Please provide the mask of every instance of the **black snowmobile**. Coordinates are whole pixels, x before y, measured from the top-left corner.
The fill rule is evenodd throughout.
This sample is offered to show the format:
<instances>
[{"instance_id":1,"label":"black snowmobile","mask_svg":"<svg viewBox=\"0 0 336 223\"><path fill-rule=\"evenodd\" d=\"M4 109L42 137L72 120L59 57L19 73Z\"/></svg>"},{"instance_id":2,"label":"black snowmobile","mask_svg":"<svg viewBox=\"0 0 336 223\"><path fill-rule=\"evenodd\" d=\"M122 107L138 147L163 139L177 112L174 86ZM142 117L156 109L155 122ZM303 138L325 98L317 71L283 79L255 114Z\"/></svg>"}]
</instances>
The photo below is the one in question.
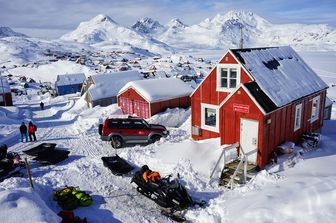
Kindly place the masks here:
<instances>
[{"instance_id":1,"label":"black snowmobile","mask_svg":"<svg viewBox=\"0 0 336 223\"><path fill-rule=\"evenodd\" d=\"M176 221L181 222L186 221L184 215L187 209L192 206L196 205L203 206L205 205L205 201L198 202L194 202L192 198L188 193L186 189L181 185L178 179L171 180L172 175L169 175L163 178L158 182L153 182L149 181L147 184L143 177L144 167L142 169L134 174L131 183L134 182L137 186L137 191L152 200L160 206L162 207L161 212L164 215Z\"/></svg>"}]
</instances>

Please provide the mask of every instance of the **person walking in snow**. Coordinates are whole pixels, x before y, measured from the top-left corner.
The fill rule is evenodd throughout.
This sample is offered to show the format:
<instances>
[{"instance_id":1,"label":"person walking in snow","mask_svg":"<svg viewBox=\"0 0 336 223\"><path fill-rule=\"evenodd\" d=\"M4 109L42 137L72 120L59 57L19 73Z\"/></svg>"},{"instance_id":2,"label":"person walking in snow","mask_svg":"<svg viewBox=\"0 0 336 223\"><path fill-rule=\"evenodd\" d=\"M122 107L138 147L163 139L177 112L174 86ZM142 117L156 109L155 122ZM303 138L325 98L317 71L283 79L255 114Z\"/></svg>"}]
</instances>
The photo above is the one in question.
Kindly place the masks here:
<instances>
[{"instance_id":1,"label":"person walking in snow","mask_svg":"<svg viewBox=\"0 0 336 223\"><path fill-rule=\"evenodd\" d=\"M41 100L40 104L41 110L44 110L44 104Z\"/></svg>"},{"instance_id":2,"label":"person walking in snow","mask_svg":"<svg viewBox=\"0 0 336 223\"><path fill-rule=\"evenodd\" d=\"M31 122L29 122L28 126L28 130L30 142L32 141L32 136L34 140L35 141L36 141L36 137L35 133L37 129L36 125L35 125Z\"/></svg>"},{"instance_id":3,"label":"person walking in snow","mask_svg":"<svg viewBox=\"0 0 336 223\"><path fill-rule=\"evenodd\" d=\"M20 127L19 126L20 132L20 141L23 142L23 139L25 135L26 142L28 142L27 129L27 127L23 121Z\"/></svg>"}]
</instances>

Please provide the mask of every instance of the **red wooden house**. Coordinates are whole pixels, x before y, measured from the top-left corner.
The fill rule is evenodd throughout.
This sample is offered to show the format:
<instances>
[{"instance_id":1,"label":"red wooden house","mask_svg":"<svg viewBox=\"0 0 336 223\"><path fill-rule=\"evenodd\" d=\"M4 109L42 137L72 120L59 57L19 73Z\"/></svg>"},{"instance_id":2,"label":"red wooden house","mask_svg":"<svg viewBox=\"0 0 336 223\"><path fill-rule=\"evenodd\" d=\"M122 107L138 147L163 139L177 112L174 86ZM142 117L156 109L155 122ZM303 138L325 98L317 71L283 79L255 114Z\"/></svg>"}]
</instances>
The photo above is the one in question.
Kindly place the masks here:
<instances>
[{"instance_id":1,"label":"red wooden house","mask_svg":"<svg viewBox=\"0 0 336 223\"><path fill-rule=\"evenodd\" d=\"M12 106L13 104L11 92L10 87L8 83L8 81L6 77L1 77L0 75L0 106Z\"/></svg>"},{"instance_id":2,"label":"red wooden house","mask_svg":"<svg viewBox=\"0 0 336 223\"><path fill-rule=\"evenodd\" d=\"M301 58L291 47L270 47L269 48L235 49L229 50L198 87L191 96L192 112L192 137L197 140L220 137L221 145L239 142L241 147L247 152L257 149L257 154L249 157L249 161L262 168L267 164L278 145L287 141L298 142L302 133L316 131L323 125L323 110L325 102L327 86L317 75Z\"/></svg>"},{"instance_id":3,"label":"red wooden house","mask_svg":"<svg viewBox=\"0 0 336 223\"><path fill-rule=\"evenodd\" d=\"M144 118L148 118L152 116L157 113L165 111L168 108L178 107L185 108L190 106L190 94L192 93L193 89L188 85L179 79L173 78L161 78L159 79L153 79L133 81L125 85L120 91L118 95L118 106L122 109L123 113L133 115Z\"/></svg>"}]
</instances>

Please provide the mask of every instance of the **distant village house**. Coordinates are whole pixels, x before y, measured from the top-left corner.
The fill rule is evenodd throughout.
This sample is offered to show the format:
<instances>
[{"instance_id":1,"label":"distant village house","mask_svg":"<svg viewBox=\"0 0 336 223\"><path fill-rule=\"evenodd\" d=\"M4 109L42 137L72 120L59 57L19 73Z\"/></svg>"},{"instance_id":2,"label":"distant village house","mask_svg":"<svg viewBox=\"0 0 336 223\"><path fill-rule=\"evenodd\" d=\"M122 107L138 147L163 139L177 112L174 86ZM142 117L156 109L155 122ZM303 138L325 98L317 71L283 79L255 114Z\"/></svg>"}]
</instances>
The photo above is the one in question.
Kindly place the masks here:
<instances>
[{"instance_id":1,"label":"distant village house","mask_svg":"<svg viewBox=\"0 0 336 223\"><path fill-rule=\"evenodd\" d=\"M94 107L98 105L103 106L107 106L117 102L117 97L118 93L123 86L129 82L142 79L142 75L136 71L125 71L123 72L117 72L105 74L99 74L90 76L83 87L82 91L82 95L86 94L85 95L85 99L87 102L89 107Z\"/></svg>"},{"instance_id":2,"label":"distant village house","mask_svg":"<svg viewBox=\"0 0 336 223\"><path fill-rule=\"evenodd\" d=\"M118 95L118 105L122 110L124 114L134 115L140 117L145 118L149 118L157 113L165 111L168 108L180 107L181 108L186 108L190 106L190 97L189 97L193 90L191 87L179 79L175 78L161 78L159 79L151 79L145 80L133 81L125 85L120 91Z\"/></svg>"},{"instance_id":3,"label":"distant village house","mask_svg":"<svg viewBox=\"0 0 336 223\"><path fill-rule=\"evenodd\" d=\"M81 91L84 81L85 83L86 77L84 73L76 73L74 74L69 74L57 75L57 78L55 84L55 88L58 95L63 95L76 93Z\"/></svg>"}]
</instances>

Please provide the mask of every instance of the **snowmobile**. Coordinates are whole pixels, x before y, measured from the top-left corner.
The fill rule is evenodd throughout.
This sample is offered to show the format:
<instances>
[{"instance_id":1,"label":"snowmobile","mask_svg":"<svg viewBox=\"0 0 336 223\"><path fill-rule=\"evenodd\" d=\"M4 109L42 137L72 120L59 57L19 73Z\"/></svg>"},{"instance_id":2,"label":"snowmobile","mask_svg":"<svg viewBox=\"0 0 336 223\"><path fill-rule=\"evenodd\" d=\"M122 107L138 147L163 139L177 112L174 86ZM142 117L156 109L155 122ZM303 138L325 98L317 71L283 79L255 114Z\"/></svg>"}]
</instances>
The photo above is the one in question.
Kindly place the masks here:
<instances>
[{"instance_id":1,"label":"snowmobile","mask_svg":"<svg viewBox=\"0 0 336 223\"><path fill-rule=\"evenodd\" d=\"M135 173L130 183L134 182L137 186L137 191L152 200L160 206L161 206L161 213L166 216L176 221L181 222L186 221L184 215L186 211L189 207L197 205L201 207L205 205L205 201L197 202L193 201L192 197L188 193L186 189L181 185L178 179L171 180L172 175L169 175L163 178L158 182L146 182L143 177L143 169Z\"/></svg>"}]
</instances>

